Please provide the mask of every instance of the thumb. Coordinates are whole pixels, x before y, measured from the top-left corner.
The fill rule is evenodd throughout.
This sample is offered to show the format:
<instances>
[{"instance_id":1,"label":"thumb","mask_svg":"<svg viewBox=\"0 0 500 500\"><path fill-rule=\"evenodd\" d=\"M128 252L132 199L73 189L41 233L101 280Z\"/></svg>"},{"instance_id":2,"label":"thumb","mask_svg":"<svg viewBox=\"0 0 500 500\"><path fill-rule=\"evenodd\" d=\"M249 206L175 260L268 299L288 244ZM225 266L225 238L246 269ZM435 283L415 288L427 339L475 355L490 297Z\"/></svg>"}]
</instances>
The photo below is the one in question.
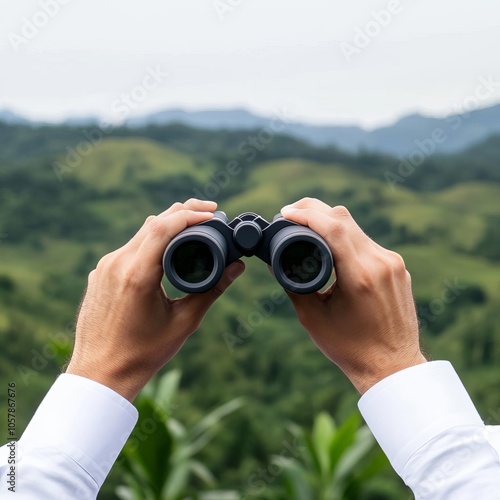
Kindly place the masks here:
<instances>
[{"instance_id":1,"label":"thumb","mask_svg":"<svg viewBox=\"0 0 500 500\"><path fill-rule=\"evenodd\" d=\"M182 300L189 304L188 307L192 307L196 311L204 315L209 308L225 291L245 270L245 265L241 260L237 260L226 268L220 280L216 286L207 292L200 294L194 294L188 295Z\"/></svg>"}]
</instances>

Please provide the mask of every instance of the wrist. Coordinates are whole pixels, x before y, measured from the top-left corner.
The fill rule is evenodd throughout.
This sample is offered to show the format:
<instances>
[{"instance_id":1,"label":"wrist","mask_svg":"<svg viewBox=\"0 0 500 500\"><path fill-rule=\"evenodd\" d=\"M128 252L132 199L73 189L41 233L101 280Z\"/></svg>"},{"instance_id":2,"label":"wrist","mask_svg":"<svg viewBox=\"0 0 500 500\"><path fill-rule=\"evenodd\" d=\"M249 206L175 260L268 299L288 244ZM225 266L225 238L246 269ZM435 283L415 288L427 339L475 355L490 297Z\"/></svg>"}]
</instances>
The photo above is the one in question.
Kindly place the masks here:
<instances>
[{"instance_id":1,"label":"wrist","mask_svg":"<svg viewBox=\"0 0 500 500\"><path fill-rule=\"evenodd\" d=\"M403 370L420 364L427 363L427 360L419 349L413 356L403 357L393 357L397 359L391 359L390 362L379 363L373 362L361 369L343 369L343 371L361 395L362 395L379 382L393 374Z\"/></svg>"},{"instance_id":2,"label":"wrist","mask_svg":"<svg viewBox=\"0 0 500 500\"><path fill-rule=\"evenodd\" d=\"M109 388L132 403L149 379L144 376L136 374L129 370L110 365L104 366L97 362L90 364L81 362L78 358L72 358L65 371L66 373L80 376L92 380Z\"/></svg>"}]
</instances>

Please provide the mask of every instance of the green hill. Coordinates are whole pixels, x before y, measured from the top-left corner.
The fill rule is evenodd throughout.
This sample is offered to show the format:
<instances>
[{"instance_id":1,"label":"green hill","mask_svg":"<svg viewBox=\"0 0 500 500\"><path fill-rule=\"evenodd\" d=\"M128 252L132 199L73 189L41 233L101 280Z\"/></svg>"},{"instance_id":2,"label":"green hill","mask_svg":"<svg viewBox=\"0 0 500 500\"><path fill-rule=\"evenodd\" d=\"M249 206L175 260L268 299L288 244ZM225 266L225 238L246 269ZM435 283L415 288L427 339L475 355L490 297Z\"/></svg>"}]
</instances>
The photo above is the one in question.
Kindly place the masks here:
<instances>
[{"instance_id":1,"label":"green hill","mask_svg":"<svg viewBox=\"0 0 500 500\"><path fill-rule=\"evenodd\" d=\"M98 144L59 180L53 166L64 164L68 145L74 149L81 138L79 130L61 127L33 129L0 125L0 144L10 144L0 156L0 264L0 378L16 380L21 388L23 413L18 422L21 429L57 373L60 360L47 354L55 336L70 340L73 320L89 272L101 256L126 242L148 215L160 212L174 202L212 191L219 207L231 217L245 211L255 211L270 219L282 206L305 196L317 197L332 205L346 204L367 234L381 243L402 253L412 274L416 299L421 314L424 342L432 356L452 359L470 385L472 395L483 412L500 404L497 388L500 381L500 329L497 312L500 301L500 184L492 181L498 174L498 157L491 154L477 161L481 170L464 173L458 157L438 157L429 161L426 182L413 180L394 190L386 183L383 172L398 163L392 158L363 153L358 156L314 147L280 136L251 162L237 154L238 143L246 137L234 133L198 131L176 126L135 131L119 130ZM340 419L354 410L357 397L341 373L321 356L297 322L287 300L247 338L238 338L237 327L279 287L262 262L249 259L247 272L211 310L199 334L192 337L172 364L184 370L178 415L188 421L215 405L244 394L250 402L224 437L229 454L215 447L205 457L226 488L237 488L261 462L277 451L285 434L284 421L309 424L314 414L326 408ZM427 310L449 284L457 281L465 287L453 301L429 319ZM236 175L226 173L230 160L237 161L242 170ZM463 182L447 179L455 163ZM479 181L487 165L488 182ZM478 380L485 380L490 392Z\"/></svg>"}]
</instances>

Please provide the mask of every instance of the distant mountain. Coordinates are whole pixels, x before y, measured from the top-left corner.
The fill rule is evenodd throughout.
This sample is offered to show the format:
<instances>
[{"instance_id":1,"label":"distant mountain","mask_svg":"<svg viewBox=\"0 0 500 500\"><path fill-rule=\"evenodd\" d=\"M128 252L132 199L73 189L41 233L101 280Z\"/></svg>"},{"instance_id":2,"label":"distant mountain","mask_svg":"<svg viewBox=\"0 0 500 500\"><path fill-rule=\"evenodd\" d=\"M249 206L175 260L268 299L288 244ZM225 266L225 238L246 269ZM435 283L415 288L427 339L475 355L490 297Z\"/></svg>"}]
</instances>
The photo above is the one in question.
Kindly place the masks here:
<instances>
[{"instance_id":1,"label":"distant mountain","mask_svg":"<svg viewBox=\"0 0 500 500\"><path fill-rule=\"evenodd\" d=\"M3 109L5 110L0 110L0 122L3 122L11 125L15 124L19 124L26 125L32 123L27 119L16 113L15 113L8 109Z\"/></svg>"},{"instance_id":2,"label":"distant mountain","mask_svg":"<svg viewBox=\"0 0 500 500\"><path fill-rule=\"evenodd\" d=\"M401 155L407 157L421 149L427 157L436 152L443 153L452 153L459 152L483 141L494 134L500 134L500 104L486 108L479 109L460 115L452 115L442 118L414 114L403 117L393 124L370 131L357 126L314 125L296 122L288 123L283 130L283 134L307 141L316 146L334 145L348 152L357 152L361 150L375 151L397 156ZM156 112L148 115L132 117L125 124L132 128L141 128L150 125L166 125L178 123L201 129L212 130L224 129L231 130L253 130L268 127L272 118L254 114L245 109L190 111L177 108ZM0 111L0 121L12 124L26 124L31 122L8 110ZM74 126L92 126L99 121L97 117L73 117L66 120L63 124Z\"/></svg>"},{"instance_id":3,"label":"distant mountain","mask_svg":"<svg viewBox=\"0 0 500 500\"><path fill-rule=\"evenodd\" d=\"M140 117L135 117L128 120L127 125L133 127L141 127L149 125L165 125L175 123L179 123L199 128L214 129L251 130L268 127L273 117L256 115L243 108L228 110L187 111L177 108L163 111ZM282 133L310 142L315 145L322 146L335 144L348 151L356 151L367 132L362 128L355 126L317 126L294 122L286 125Z\"/></svg>"},{"instance_id":4,"label":"distant mountain","mask_svg":"<svg viewBox=\"0 0 500 500\"><path fill-rule=\"evenodd\" d=\"M216 129L249 129L258 128L269 122L269 118L255 115L242 108L227 110L188 111L180 108L173 108L175 109L164 110L140 117L134 117L128 120L127 125L134 127L142 127L150 124L163 125L174 123L180 123L199 128Z\"/></svg>"},{"instance_id":5,"label":"distant mountain","mask_svg":"<svg viewBox=\"0 0 500 500\"><path fill-rule=\"evenodd\" d=\"M363 146L369 149L397 155L409 155L413 151L420 149L425 152L434 147L436 152L445 153L458 152L485 140L491 136L500 133L500 104L488 108L478 109L462 115L453 115L443 118L437 118L415 114L404 117L391 126L377 129L368 133Z\"/></svg>"},{"instance_id":6,"label":"distant mountain","mask_svg":"<svg viewBox=\"0 0 500 500\"><path fill-rule=\"evenodd\" d=\"M95 116L88 115L90 116L80 116L70 117L66 119L62 122L63 125L72 126L91 126L95 125L99 123L99 119Z\"/></svg>"},{"instance_id":7,"label":"distant mountain","mask_svg":"<svg viewBox=\"0 0 500 500\"><path fill-rule=\"evenodd\" d=\"M357 126L332 126L310 125L296 122L287 125L282 133L306 140L317 146L335 145L347 151L356 152L363 149L381 152L393 155L410 155L414 150L422 149L428 155L435 152L450 153L461 151L488 138L489 136L500 133L500 104L488 108L478 109L462 115L453 115L443 118L439 118L414 114L406 116L389 126L369 131ZM129 120L127 124L132 127L142 127L150 124L161 125L180 123L200 128L215 129L256 129L269 126L270 118L253 114L244 109L224 110L211 110L191 112L180 109L172 109Z\"/></svg>"}]
</instances>

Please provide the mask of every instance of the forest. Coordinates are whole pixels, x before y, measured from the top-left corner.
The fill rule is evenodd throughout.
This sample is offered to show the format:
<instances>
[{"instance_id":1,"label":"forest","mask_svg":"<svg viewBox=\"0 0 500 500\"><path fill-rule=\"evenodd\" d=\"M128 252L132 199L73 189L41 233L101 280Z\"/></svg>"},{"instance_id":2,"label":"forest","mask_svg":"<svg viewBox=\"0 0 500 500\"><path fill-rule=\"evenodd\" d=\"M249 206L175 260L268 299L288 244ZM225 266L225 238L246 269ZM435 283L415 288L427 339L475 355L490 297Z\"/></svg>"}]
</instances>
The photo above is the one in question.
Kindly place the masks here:
<instances>
[{"instance_id":1,"label":"forest","mask_svg":"<svg viewBox=\"0 0 500 500\"><path fill-rule=\"evenodd\" d=\"M178 124L142 128L48 125L15 125L0 122L0 380L5 388L10 381L17 385L19 435L71 353L75 316L89 274L102 256L127 242L149 214L159 213L176 201L199 197L215 200L230 217L250 210L270 219L284 206L306 196L318 198L331 205L346 205L368 236L403 255L412 277L424 351L430 359L448 359L454 364L486 423L500 425L500 136L494 136L462 152L446 155L410 154L397 158L369 151L349 153L335 147L317 147L283 134L264 131L201 130ZM357 407L358 395L340 371L320 354L296 319L293 308L264 264L249 258L245 275L212 307L201 328L135 401L142 417L98 497L104 499L303 500L367 500L412 498L411 493L394 473L361 420ZM6 414L1 412L0 429L7 429ZM3 390L0 399L3 408L8 394ZM165 282L168 294L178 294ZM271 312L263 305L273 303Z\"/></svg>"}]
</instances>

